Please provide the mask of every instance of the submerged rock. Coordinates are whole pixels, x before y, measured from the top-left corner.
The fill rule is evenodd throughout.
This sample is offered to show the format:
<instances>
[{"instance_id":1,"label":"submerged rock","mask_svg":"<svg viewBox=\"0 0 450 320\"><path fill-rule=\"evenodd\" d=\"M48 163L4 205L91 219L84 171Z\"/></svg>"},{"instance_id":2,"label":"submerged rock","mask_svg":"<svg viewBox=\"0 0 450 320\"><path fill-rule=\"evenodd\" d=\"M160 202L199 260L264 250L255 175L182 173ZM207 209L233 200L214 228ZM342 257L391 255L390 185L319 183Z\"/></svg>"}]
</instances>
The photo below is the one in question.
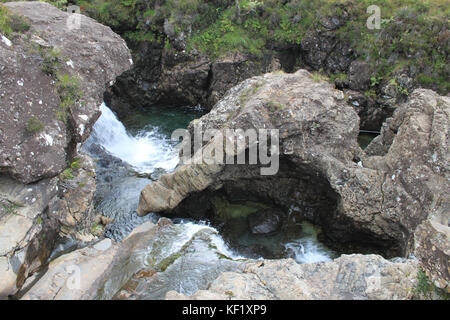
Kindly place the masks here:
<instances>
[{"instance_id":1,"label":"submerged rock","mask_svg":"<svg viewBox=\"0 0 450 320\"><path fill-rule=\"evenodd\" d=\"M248 217L249 228L253 234L269 234L275 232L279 230L282 224L282 217L281 219L282 212L275 212L270 209L266 209L250 214Z\"/></svg>"},{"instance_id":2,"label":"submerged rock","mask_svg":"<svg viewBox=\"0 0 450 320\"><path fill-rule=\"evenodd\" d=\"M330 262L313 264L298 264L292 259L255 261L249 261L242 265L239 272L224 272L210 284L207 290L200 290L191 296L187 296L170 290L166 295L167 300L196 300L227 299L246 300L254 299L323 300L364 300L368 299L391 300L400 300L412 298L412 290L415 286L415 278L418 270L416 261L412 260L396 263L388 261L377 255L344 255Z\"/></svg>"}]
</instances>

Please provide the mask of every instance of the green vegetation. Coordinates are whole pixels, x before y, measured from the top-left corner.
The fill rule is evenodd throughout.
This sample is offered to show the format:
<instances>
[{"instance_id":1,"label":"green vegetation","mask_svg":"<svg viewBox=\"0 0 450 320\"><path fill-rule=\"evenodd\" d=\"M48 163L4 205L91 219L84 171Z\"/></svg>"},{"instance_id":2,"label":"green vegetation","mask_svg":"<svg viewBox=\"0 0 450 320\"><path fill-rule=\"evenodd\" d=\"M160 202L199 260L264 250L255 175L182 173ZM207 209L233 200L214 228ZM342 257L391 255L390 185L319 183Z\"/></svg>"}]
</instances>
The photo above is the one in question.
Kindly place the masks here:
<instances>
[{"instance_id":1,"label":"green vegetation","mask_svg":"<svg viewBox=\"0 0 450 320\"><path fill-rule=\"evenodd\" d=\"M16 15L12 14L5 6L0 4L0 34L8 36L16 32L19 33L23 33L29 30L30 26L27 20L23 17Z\"/></svg>"},{"instance_id":2,"label":"green vegetation","mask_svg":"<svg viewBox=\"0 0 450 320\"><path fill-rule=\"evenodd\" d=\"M283 110L286 106L284 104L277 102L271 101L269 101L265 103L265 105L270 111L274 113L278 111Z\"/></svg>"},{"instance_id":3,"label":"green vegetation","mask_svg":"<svg viewBox=\"0 0 450 320\"><path fill-rule=\"evenodd\" d=\"M376 87L382 80L391 81L396 81L396 72L402 69L415 74L420 85L432 88L444 94L449 93L450 85L448 81L450 76L446 61L449 53L448 42L450 38L449 25L450 8L445 0L426 0L422 1L408 0L396 0L392 1L382 0L363 0L349 7L349 12L353 18L337 31L339 40L348 42L358 53L361 59L366 59L371 65L374 75L371 79L371 86ZM365 25L367 15L362 11L370 5L378 5L381 9L381 30L369 30ZM409 94L403 87L398 90L403 94Z\"/></svg>"},{"instance_id":4,"label":"green vegetation","mask_svg":"<svg viewBox=\"0 0 450 320\"><path fill-rule=\"evenodd\" d=\"M69 108L80 100L82 93L79 87L79 81L78 77L74 76L70 76L67 74L57 74L57 80L56 87L61 100L59 109L57 112L57 118L62 121L66 123L69 115Z\"/></svg>"},{"instance_id":5,"label":"green vegetation","mask_svg":"<svg viewBox=\"0 0 450 320\"><path fill-rule=\"evenodd\" d=\"M100 236L103 232L104 227L99 223L98 222L94 222L94 223L91 228L91 232L93 235Z\"/></svg>"},{"instance_id":6,"label":"green vegetation","mask_svg":"<svg viewBox=\"0 0 450 320\"><path fill-rule=\"evenodd\" d=\"M70 168L74 170L81 168L81 163L80 165L81 159L79 158L74 158L71 164L70 163Z\"/></svg>"},{"instance_id":7,"label":"green vegetation","mask_svg":"<svg viewBox=\"0 0 450 320\"><path fill-rule=\"evenodd\" d=\"M66 168L59 176L61 180L69 180L74 178L74 177L73 173L72 168L68 167L70 168Z\"/></svg>"},{"instance_id":8,"label":"green vegetation","mask_svg":"<svg viewBox=\"0 0 450 320\"><path fill-rule=\"evenodd\" d=\"M27 122L26 128L28 132L34 134L40 132L44 129L44 124L35 116L31 116Z\"/></svg>"},{"instance_id":9,"label":"green vegetation","mask_svg":"<svg viewBox=\"0 0 450 320\"><path fill-rule=\"evenodd\" d=\"M67 124L67 120L69 116L69 108L81 100L82 94L79 83L79 78L76 76L71 76L68 74L60 72L61 61L68 58L62 58L60 50L56 48L49 48L41 46L37 44L31 44L31 52L39 54L42 60L41 63L41 71L54 78L56 83L56 89L60 99L60 105L56 113L57 118Z\"/></svg>"},{"instance_id":10,"label":"green vegetation","mask_svg":"<svg viewBox=\"0 0 450 320\"><path fill-rule=\"evenodd\" d=\"M66 0L37 0L43 2L47 2L60 9L64 10L66 9L68 5L68 1ZM0 2L7 2L24 1L28 1L26 0L0 0ZM35 0L28 0L31 1L37 1Z\"/></svg>"},{"instance_id":11,"label":"green vegetation","mask_svg":"<svg viewBox=\"0 0 450 320\"><path fill-rule=\"evenodd\" d=\"M376 97L377 96L375 91L373 90L368 90L364 92L365 97L375 99Z\"/></svg>"},{"instance_id":12,"label":"green vegetation","mask_svg":"<svg viewBox=\"0 0 450 320\"><path fill-rule=\"evenodd\" d=\"M343 73L336 73L338 74L333 74L329 76L329 81L334 83L336 81L346 81L348 77L347 74Z\"/></svg>"},{"instance_id":13,"label":"green vegetation","mask_svg":"<svg viewBox=\"0 0 450 320\"><path fill-rule=\"evenodd\" d=\"M225 291L225 294L231 298L235 296L236 295L232 292L234 291Z\"/></svg>"},{"instance_id":14,"label":"green vegetation","mask_svg":"<svg viewBox=\"0 0 450 320\"><path fill-rule=\"evenodd\" d=\"M420 269L417 274L417 283L413 291L416 298L423 299L435 299L448 300L450 299L450 295L443 290L436 287L430 280L423 269Z\"/></svg>"},{"instance_id":15,"label":"green vegetation","mask_svg":"<svg viewBox=\"0 0 450 320\"><path fill-rule=\"evenodd\" d=\"M313 72L312 74L312 78L314 82L328 81L330 79L322 73L324 72L322 71L318 71L320 72Z\"/></svg>"},{"instance_id":16,"label":"green vegetation","mask_svg":"<svg viewBox=\"0 0 450 320\"><path fill-rule=\"evenodd\" d=\"M222 0L212 1L190 0L168 0L163 2L155 0L75 0L83 13L110 27L125 38L131 48L135 48L142 42L149 42L170 49L172 45L166 35L166 31L176 36L183 33L186 38L187 50L198 51L214 59L236 52L241 52L260 57L277 46L288 47L298 47L307 34L315 30L328 31L327 18L332 17L337 18L341 23L333 30L339 42L346 43L355 51L358 58L369 62L372 70L371 86L378 93L379 85L394 80L398 82L398 74L403 70L407 70L421 86L431 88L445 95L450 91L448 60L450 34L449 27L450 8L447 0L294 0ZM381 10L381 29L370 30L366 24L368 17L367 8L372 5L377 5ZM66 0L45 0L61 8L66 4ZM330 80L337 79L343 80L343 74L331 75ZM4 17L0 18L0 30L5 28ZM399 88L399 93L408 94L403 88Z\"/></svg>"},{"instance_id":17,"label":"green vegetation","mask_svg":"<svg viewBox=\"0 0 450 320\"><path fill-rule=\"evenodd\" d=\"M60 62L59 60L60 56L60 52L59 50L54 48L50 49L44 48L40 46L39 45L38 50L40 55L43 60L41 63L41 70L48 75L55 75L57 72L59 65L60 67Z\"/></svg>"},{"instance_id":18,"label":"green vegetation","mask_svg":"<svg viewBox=\"0 0 450 320\"><path fill-rule=\"evenodd\" d=\"M156 270L163 272L179 258L182 257L182 253L181 252L177 252L165 258L157 265Z\"/></svg>"},{"instance_id":19,"label":"green vegetation","mask_svg":"<svg viewBox=\"0 0 450 320\"><path fill-rule=\"evenodd\" d=\"M77 158L74 158L72 162L70 164L59 176L61 180L67 180L74 179L74 171L75 171L81 168L81 159ZM85 183L83 184L83 182L80 182L79 185L82 184L85 185Z\"/></svg>"},{"instance_id":20,"label":"green vegetation","mask_svg":"<svg viewBox=\"0 0 450 320\"><path fill-rule=\"evenodd\" d=\"M271 50L276 44L298 46L308 33L315 29L327 30L325 21L327 17L339 17L343 23L334 31L339 41L347 43L355 50L360 58L369 61L373 70L372 86L377 87L383 80L388 81L396 78L396 71L407 68L417 74L418 83L425 87L430 87L442 93L448 93L450 88L447 58L449 53L448 42L450 38L449 23L450 9L446 0L321 0L314 1L304 0L267 0L263 1L249 0L231 0L211 1L189 0L168 0L163 2L152 0L77 0L82 12L111 27L126 38L131 46L140 42L153 42L170 47L164 32L164 22L169 25L175 35L182 33L188 34L186 41L188 50L196 50L208 55L213 59L237 52L244 52L258 57ZM381 29L369 30L366 25L367 19L370 15L366 10L369 5L378 5L381 10ZM333 77L343 79L342 74Z\"/></svg>"},{"instance_id":21,"label":"green vegetation","mask_svg":"<svg viewBox=\"0 0 450 320\"><path fill-rule=\"evenodd\" d=\"M17 202L2 198L0 198L0 216L1 218L1 215L2 211L6 213L9 214L17 214L17 212L16 210L21 207L23 207L23 204L17 203ZM2 210L1 209L2 207L4 209Z\"/></svg>"}]
</instances>

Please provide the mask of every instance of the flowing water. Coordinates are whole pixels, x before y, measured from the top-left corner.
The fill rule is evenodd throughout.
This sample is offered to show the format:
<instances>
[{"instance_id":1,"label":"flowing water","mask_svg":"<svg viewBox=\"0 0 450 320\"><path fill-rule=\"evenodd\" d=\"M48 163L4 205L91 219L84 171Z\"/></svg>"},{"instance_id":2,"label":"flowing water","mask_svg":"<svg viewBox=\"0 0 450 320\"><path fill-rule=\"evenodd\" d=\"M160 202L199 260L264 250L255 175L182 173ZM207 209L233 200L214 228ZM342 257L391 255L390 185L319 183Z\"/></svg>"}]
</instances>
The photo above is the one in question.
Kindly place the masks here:
<instances>
[{"instance_id":1,"label":"flowing water","mask_svg":"<svg viewBox=\"0 0 450 320\"><path fill-rule=\"evenodd\" d=\"M177 142L171 141L170 137L173 130L186 127L190 121L201 116L202 110L194 108L179 108L175 109L159 108L133 113L121 122L104 103L101 107L102 114L95 125L89 138L82 148L96 160L97 186L95 198L96 211L115 220L105 229L105 235L119 242L135 227L148 220L155 222L160 218L154 213L141 218L135 213L138 203L140 191L149 183L164 173L174 170L178 162ZM174 219L174 224L147 246L133 252L128 267L111 276L101 297L110 299L118 290L117 283L126 283L124 290L133 294L127 294L126 299L163 299L166 292L170 290L191 294L200 289L204 289L221 272L234 270L245 256L231 248L223 239L216 229L204 222ZM310 224L303 222L299 233L288 241L284 238L253 237L248 233L243 234L242 238L244 242L281 247L286 257L291 257L300 263L320 262L330 260L336 254L317 241L317 230ZM158 273L158 277L126 280L137 270L152 270Z\"/></svg>"}]
</instances>

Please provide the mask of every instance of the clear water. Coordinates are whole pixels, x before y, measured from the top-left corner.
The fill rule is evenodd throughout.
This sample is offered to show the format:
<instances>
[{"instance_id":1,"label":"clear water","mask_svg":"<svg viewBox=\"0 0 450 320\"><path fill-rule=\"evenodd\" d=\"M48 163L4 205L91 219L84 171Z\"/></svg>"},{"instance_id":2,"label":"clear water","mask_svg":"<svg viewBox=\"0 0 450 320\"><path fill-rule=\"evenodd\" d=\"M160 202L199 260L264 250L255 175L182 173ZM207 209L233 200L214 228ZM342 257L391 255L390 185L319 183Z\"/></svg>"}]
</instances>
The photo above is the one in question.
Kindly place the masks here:
<instances>
[{"instance_id":1,"label":"clear water","mask_svg":"<svg viewBox=\"0 0 450 320\"><path fill-rule=\"evenodd\" d=\"M153 175L174 170L178 162L177 143L169 140L173 130L186 127L190 121L201 116L203 111L190 108L182 109L170 109L156 108L143 112L137 112L120 121L104 103L101 107L102 115L94 126L92 134L83 147L97 162L97 189L95 197L96 211L115 220L107 227L105 235L119 241L125 237L133 228L147 220L157 221L159 217L153 213L141 218L135 213L138 203L140 192L151 180L144 174ZM217 277L220 272L234 270L244 257L230 249L217 230L206 223L183 220L179 220L147 245L132 252L129 263L113 272L105 287L102 298L112 298L136 270L149 269L157 271L157 277L128 280L128 284L133 281L134 289L129 299L163 299L167 291L174 290L187 294L191 294L200 289L205 289L208 283ZM304 225L297 237L290 240L261 237L253 237L247 233L242 235L242 241L250 243L266 242L266 244L280 249L300 263L328 261L333 257L333 253L317 241L317 235L312 225Z\"/></svg>"}]
</instances>

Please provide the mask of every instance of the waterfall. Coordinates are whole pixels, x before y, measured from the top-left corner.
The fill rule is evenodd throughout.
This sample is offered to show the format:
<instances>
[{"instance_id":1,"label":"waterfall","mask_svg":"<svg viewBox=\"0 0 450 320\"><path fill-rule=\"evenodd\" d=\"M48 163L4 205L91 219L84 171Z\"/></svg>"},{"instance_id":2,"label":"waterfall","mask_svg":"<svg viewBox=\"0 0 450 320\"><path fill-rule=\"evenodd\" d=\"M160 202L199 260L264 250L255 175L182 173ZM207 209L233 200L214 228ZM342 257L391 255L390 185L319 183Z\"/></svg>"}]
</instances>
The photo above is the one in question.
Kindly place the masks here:
<instances>
[{"instance_id":1,"label":"waterfall","mask_svg":"<svg viewBox=\"0 0 450 320\"><path fill-rule=\"evenodd\" d=\"M158 133L157 128L141 130L134 136L128 133L124 125L118 119L111 109L110 109L103 103L100 108L102 113L100 117L94 125L91 137L93 142L101 145L114 156L126 162L134 167L137 171L145 173L150 173L159 168L169 171L174 169L178 162L178 156L173 144L167 138L162 136Z\"/></svg>"}]
</instances>

